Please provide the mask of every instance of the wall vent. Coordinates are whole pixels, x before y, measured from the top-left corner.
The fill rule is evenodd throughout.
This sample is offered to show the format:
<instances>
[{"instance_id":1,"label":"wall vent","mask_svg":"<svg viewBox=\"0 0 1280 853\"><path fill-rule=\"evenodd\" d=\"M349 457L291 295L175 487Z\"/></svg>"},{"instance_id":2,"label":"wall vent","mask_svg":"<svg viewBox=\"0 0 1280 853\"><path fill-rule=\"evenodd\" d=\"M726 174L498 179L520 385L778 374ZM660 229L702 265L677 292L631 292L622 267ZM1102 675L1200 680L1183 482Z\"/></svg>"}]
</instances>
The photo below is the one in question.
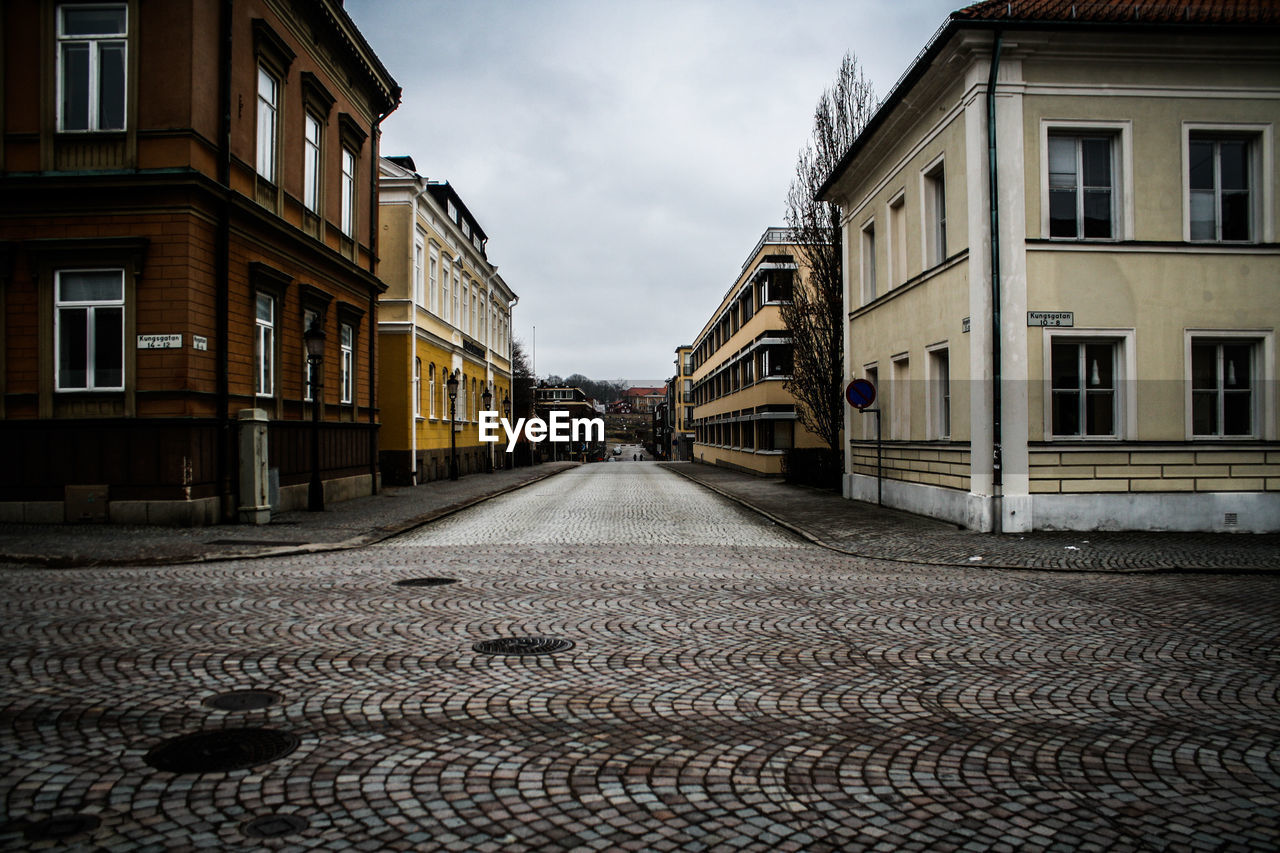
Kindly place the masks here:
<instances>
[{"instance_id":1,"label":"wall vent","mask_svg":"<svg viewBox=\"0 0 1280 853\"><path fill-rule=\"evenodd\" d=\"M1238 526L1238 513L1234 512L1228 512L1224 514L1224 526Z\"/></svg>"}]
</instances>

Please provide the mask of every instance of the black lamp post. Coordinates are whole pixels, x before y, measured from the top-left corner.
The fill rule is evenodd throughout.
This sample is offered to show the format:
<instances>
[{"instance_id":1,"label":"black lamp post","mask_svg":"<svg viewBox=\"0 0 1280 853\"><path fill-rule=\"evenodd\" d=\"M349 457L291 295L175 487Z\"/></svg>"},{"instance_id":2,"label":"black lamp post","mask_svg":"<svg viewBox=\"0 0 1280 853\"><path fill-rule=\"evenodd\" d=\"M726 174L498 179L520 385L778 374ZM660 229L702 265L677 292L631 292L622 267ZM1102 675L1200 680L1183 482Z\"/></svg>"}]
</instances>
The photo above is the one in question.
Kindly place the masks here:
<instances>
[{"instance_id":1,"label":"black lamp post","mask_svg":"<svg viewBox=\"0 0 1280 853\"><path fill-rule=\"evenodd\" d=\"M446 383L450 406L450 443L451 447L450 464L450 480L459 480L458 463L456 451L456 404L459 382L458 373L456 369L450 376Z\"/></svg>"},{"instance_id":2,"label":"black lamp post","mask_svg":"<svg viewBox=\"0 0 1280 853\"><path fill-rule=\"evenodd\" d=\"M325 507L323 486L320 470L320 416L322 383L321 378L324 353L325 336L319 316L316 316L303 336L308 362L310 366L310 387L312 402L311 480L309 486L308 511L323 511Z\"/></svg>"},{"instance_id":3,"label":"black lamp post","mask_svg":"<svg viewBox=\"0 0 1280 853\"><path fill-rule=\"evenodd\" d=\"M491 390L486 382L485 389L481 396L482 406L482 411L490 411L493 399L493 395ZM491 474L494 470L493 459L493 445L490 443L489 463L488 470Z\"/></svg>"}]
</instances>

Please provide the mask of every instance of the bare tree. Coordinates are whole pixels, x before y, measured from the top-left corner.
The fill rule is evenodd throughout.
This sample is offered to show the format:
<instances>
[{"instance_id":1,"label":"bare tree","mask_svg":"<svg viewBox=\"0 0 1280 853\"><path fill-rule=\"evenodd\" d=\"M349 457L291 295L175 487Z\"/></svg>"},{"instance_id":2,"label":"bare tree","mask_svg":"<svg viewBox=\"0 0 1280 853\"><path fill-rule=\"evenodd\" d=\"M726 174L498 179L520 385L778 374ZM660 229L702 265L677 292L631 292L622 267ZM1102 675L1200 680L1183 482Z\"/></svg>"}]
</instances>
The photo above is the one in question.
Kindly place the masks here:
<instances>
[{"instance_id":1,"label":"bare tree","mask_svg":"<svg viewBox=\"0 0 1280 853\"><path fill-rule=\"evenodd\" d=\"M533 389L537 382L531 371L527 355L523 343L517 339L513 339L511 363L513 379L512 402L512 411L514 416L521 417L527 417L532 414L533 406Z\"/></svg>"},{"instance_id":2,"label":"bare tree","mask_svg":"<svg viewBox=\"0 0 1280 853\"><path fill-rule=\"evenodd\" d=\"M824 91L815 108L812 135L798 156L796 172L788 191L784 221L792 231L808 280L795 283L791 303L783 306L782 315L793 340L793 370L786 386L796 399L798 420L828 445L833 455L839 455L843 420L843 293L840 211L837 205L816 200L815 195L872 115L876 105L872 89L853 54L845 54L834 86Z\"/></svg>"}]
</instances>

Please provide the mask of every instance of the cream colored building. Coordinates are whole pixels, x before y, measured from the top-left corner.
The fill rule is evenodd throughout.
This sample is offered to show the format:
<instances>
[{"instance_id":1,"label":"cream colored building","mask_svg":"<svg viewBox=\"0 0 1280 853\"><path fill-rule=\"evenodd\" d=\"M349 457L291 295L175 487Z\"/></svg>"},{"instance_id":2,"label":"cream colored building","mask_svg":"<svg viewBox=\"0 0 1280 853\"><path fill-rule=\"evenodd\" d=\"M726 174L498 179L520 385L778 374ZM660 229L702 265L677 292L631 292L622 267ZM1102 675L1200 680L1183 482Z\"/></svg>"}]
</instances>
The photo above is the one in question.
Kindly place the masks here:
<instances>
[{"instance_id":1,"label":"cream colored building","mask_svg":"<svg viewBox=\"0 0 1280 853\"><path fill-rule=\"evenodd\" d=\"M478 418L488 389L491 410L502 412L511 392L511 312L518 299L487 257L486 234L451 185L422 178L409 157L380 159L380 202L379 275L389 288L379 301L379 399L381 406L380 462L384 483L411 484L450 477L451 423L460 476L507 465L505 454L497 444L480 442ZM452 410L448 393L448 378L455 374L460 382Z\"/></svg>"},{"instance_id":2,"label":"cream colored building","mask_svg":"<svg viewBox=\"0 0 1280 853\"><path fill-rule=\"evenodd\" d=\"M999 0L954 12L851 147L821 193L842 207L848 321L845 354L847 377L869 377L880 389L885 503L985 530L1098 529L1275 531L1280 528L1280 446L1277 442L1277 328L1280 318L1276 126L1280 119L1279 12L1271 9L1152 3L1117 5ZM845 497L875 501L877 482L873 416L848 412Z\"/></svg>"},{"instance_id":3,"label":"cream colored building","mask_svg":"<svg viewBox=\"0 0 1280 853\"><path fill-rule=\"evenodd\" d=\"M689 462L692 458L692 447L695 437L693 411L693 347L689 345L681 345L675 349L675 362L676 372L672 380L674 384L672 389L670 421L672 426L670 459Z\"/></svg>"},{"instance_id":4,"label":"cream colored building","mask_svg":"<svg viewBox=\"0 0 1280 853\"><path fill-rule=\"evenodd\" d=\"M792 341L780 312L803 276L789 230L781 228L767 229L743 266L739 275L695 340L692 348L693 460L768 475L781 475L786 451L793 447L819 447L822 443L797 421L794 398L785 387L792 366Z\"/></svg>"}]
</instances>

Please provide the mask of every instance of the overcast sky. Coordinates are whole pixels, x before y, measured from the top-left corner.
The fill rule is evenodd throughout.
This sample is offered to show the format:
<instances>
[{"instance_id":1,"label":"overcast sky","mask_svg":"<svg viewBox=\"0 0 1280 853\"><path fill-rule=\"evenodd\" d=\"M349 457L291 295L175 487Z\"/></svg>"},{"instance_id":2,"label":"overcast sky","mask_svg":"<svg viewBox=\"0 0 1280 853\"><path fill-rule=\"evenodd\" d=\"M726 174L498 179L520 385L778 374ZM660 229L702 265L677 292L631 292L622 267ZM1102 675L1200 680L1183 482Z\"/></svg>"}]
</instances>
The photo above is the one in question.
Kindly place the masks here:
<instances>
[{"instance_id":1,"label":"overcast sky","mask_svg":"<svg viewBox=\"0 0 1280 853\"><path fill-rule=\"evenodd\" d=\"M488 256L520 298L514 312L514 332L535 354L538 375L582 373L594 379L664 379L674 372L674 348L692 342L731 284L766 227L779 224L797 153L810 133L813 104L834 78L846 50L855 53L882 98L958 2L951 0L759 0L625 0L346 0L347 11L403 89L402 105L383 124L382 154L410 154L423 176L452 183L489 237Z\"/></svg>"}]
</instances>

